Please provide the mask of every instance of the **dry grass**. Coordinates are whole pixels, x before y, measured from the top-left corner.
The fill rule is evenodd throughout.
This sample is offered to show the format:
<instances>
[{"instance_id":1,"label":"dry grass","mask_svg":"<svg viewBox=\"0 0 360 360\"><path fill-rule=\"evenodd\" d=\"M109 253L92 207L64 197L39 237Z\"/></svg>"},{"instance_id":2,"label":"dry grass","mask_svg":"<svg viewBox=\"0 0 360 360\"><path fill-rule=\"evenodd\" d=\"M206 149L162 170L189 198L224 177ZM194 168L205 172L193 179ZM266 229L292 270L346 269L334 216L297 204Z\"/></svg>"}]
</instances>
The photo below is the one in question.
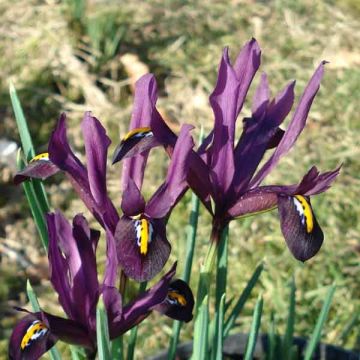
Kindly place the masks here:
<instances>
[{"instance_id":1,"label":"dry grass","mask_svg":"<svg viewBox=\"0 0 360 360\"><path fill-rule=\"evenodd\" d=\"M325 243L319 255L303 266L292 259L283 241L276 212L234 223L231 227L229 287L231 296L238 294L258 262L266 258L267 269L257 289L264 291L265 307L263 331L267 331L271 311L275 312L281 333L285 325L288 289L287 284L293 274L297 280L297 315L296 334L307 336L313 327L328 285L336 281L338 287L323 340L348 347L359 347L359 320L347 335L342 333L360 308L359 264L360 206L357 200L360 196L359 159L360 129L356 101L360 96L360 26L350 1L350 7L323 1L301 1L279 0L266 2L244 1L203 1L195 6L193 2L152 0L147 2L135 1L128 5L117 6L115 1L89 1L85 21L79 23L73 19L66 4L53 1L17 1L10 3L3 0L0 4L0 109L3 120L0 124L1 136L18 139L7 95L7 82L11 77L19 90L31 128L39 148L45 144L59 112L66 110L71 120L73 144L81 151L82 143L78 125L83 111L90 109L105 123L114 142L126 128L131 108L131 86L134 75L123 60L124 55L133 54L158 77L160 90L159 104L175 131L183 121L211 129L212 117L207 98L213 87L222 47L229 44L233 57L244 42L252 36L256 37L263 50L262 71L267 71L274 93L290 79L297 79L296 94L300 94L316 65L323 59L330 61L320 92L313 106L307 127L295 148L272 174L267 182L284 184L296 182L313 163L324 171L343 163L341 176L329 192L313 199L315 211L326 235ZM37 235L30 225L27 211L9 199L0 215L1 227L0 242L21 240L24 245ZM167 344L171 323L154 315L140 327L139 359ZM115 53L107 52L89 36L89 25L94 17L114 14L114 27L125 29ZM169 238L173 244L172 259L181 258L185 238L183 230L187 220L188 204L185 200L174 212L169 225ZM48 187L54 206L65 208L69 217L83 207L69 196L69 185L58 180ZM151 157L147 190L150 195L160 182L165 168L160 166L157 152ZM205 252L209 231L208 216L201 217L195 269ZM109 176L110 190L119 205L119 170L112 168ZM242 331L247 331L252 307L250 303L240 321ZM1 265L5 269L16 265L21 277L25 270L13 261L3 259ZM19 220L25 230L24 236L18 236ZM185 337L190 337L191 325L186 325ZM248 115L249 106L247 102L242 115Z\"/></svg>"}]
</instances>

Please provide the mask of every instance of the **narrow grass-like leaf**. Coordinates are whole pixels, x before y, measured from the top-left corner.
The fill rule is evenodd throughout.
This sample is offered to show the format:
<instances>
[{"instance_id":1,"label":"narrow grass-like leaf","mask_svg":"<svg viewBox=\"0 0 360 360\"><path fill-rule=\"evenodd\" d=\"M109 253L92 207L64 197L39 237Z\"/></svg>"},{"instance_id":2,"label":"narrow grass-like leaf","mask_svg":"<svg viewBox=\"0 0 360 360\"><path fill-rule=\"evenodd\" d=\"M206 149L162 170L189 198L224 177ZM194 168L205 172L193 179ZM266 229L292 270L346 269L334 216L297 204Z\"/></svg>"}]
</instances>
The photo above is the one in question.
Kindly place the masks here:
<instances>
[{"instance_id":1,"label":"narrow grass-like leaf","mask_svg":"<svg viewBox=\"0 0 360 360\"><path fill-rule=\"evenodd\" d=\"M187 235L186 251L185 264L184 272L182 278L185 282L189 282L192 267L194 252L195 243L198 223L199 211L199 199L193 192L191 202L191 210L189 222L190 224L188 228ZM180 331L181 330L182 322L175 320L173 324L172 335L170 342L168 354L168 360L174 360L176 355L176 349L178 344Z\"/></svg>"},{"instance_id":2,"label":"narrow grass-like leaf","mask_svg":"<svg viewBox=\"0 0 360 360\"><path fill-rule=\"evenodd\" d=\"M131 329L128 347L127 358L127 360L132 360L134 359L135 349L136 345L137 337L138 326L136 326ZM139 287L139 294L143 293L146 289L147 285L147 282L142 282ZM118 359L118 357L114 357L114 353L112 357Z\"/></svg>"},{"instance_id":3,"label":"narrow grass-like leaf","mask_svg":"<svg viewBox=\"0 0 360 360\"><path fill-rule=\"evenodd\" d=\"M112 358L114 359L123 360L124 356L124 347L123 336L119 336L119 337L111 341L111 350Z\"/></svg>"},{"instance_id":4,"label":"narrow grass-like leaf","mask_svg":"<svg viewBox=\"0 0 360 360\"><path fill-rule=\"evenodd\" d=\"M304 360L311 360L321 337L321 333L329 312L333 296L336 289L336 285L332 285L329 290L326 297L322 308L317 321L315 328L311 337L307 345L305 352Z\"/></svg>"},{"instance_id":5,"label":"narrow grass-like leaf","mask_svg":"<svg viewBox=\"0 0 360 360\"><path fill-rule=\"evenodd\" d=\"M256 268L253 274L239 298L231 312L225 323L224 332L225 339L229 334L230 331L234 325L236 320L243 308L246 302L250 295L252 290L256 284L264 268L264 263L260 263Z\"/></svg>"},{"instance_id":6,"label":"narrow grass-like leaf","mask_svg":"<svg viewBox=\"0 0 360 360\"><path fill-rule=\"evenodd\" d=\"M27 161L34 157L36 153L33 146L32 140L24 113L14 85L10 83L9 91L13 109L18 129L23 150ZM49 205L46 193L43 185L41 181L34 179L32 183L33 188L42 212L45 213L49 211Z\"/></svg>"},{"instance_id":7,"label":"narrow grass-like leaf","mask_svg":"<svg viewBox=\"0 0 360 360\"><path fill-rule=\"evenodd\" d=\"M27 161L28 161L35 156L35 153L31 137L28 128L26 120L14 85L10 82L9 91L11 100L17 124L24 153Z\"/></svg>"},{"instance_id":8,"label":"narrow grass-like leaf","mask_svg":"<svg viewBox=\"0 0 360 360\"><path fill-rule=\"evenodd\" d=\"M224 292L223 295L220 301L220 303L216 311L219 315L218 316L219 321L218 319L217 325L218 327L216 331L217 337L213 340L216 341L216 345L213 350L215 354L214 359L217 360L222 360L223 358L223 339L224 341L223 335L224 317L225 299L226 295Z\"/></svg>"},{"instance_id":9,"label":"narrow grass-like leaf","mask_svg":"<svg viewBox=\"0 0 360 360\"><path fill-rule=\"evenodd\" d=\"M285 359L290 359L293 345L293 339L295 319L296 314L295 310L296 300L296 287L294 278L293 278L290 285L290 293L289 310L287 320L287 325L284 337L283 336L282 347L282 358Z\"/></svg>"},{"instance_id":10,"label":"narrow grass-like leaf","mask_svg":"<svg viewBox=\"0 0 360 360\"><path fill-rule=\"evenodd\" d=\"M33 186L32 182L26 181L22 185L29 204L30 209L36 226L38 230L43 246L47 251L48 245L48 235L47 228L45 220L44 212L42 210L35 192ZM25 164L22 159L19 150L17 158L17 166L19 169L23 169Z\"/></svg>"},{"instance_id":11,"label":"narrow grass-like leaf","mask_svg":"<svg viewBox=\"0 0 360 360\"><path fill-rule=\"evenodd\" d=\"M102 297L100 297L97 305L96 312L96 326L97 336L98 356L99 360L112 360L111 351L109 336L108 323L107 316L105 308Z\"/></svg>"},{"instance_id":12,"label":"narrow grass-like leaf","mask_svg":"<svg viewBox=\"0 0 360 360\"><path fill-rule=\"evenodd\" d=\"M263 307L263 299L261 295L260 295L255 306L250 332L246 347L245 353L244 360L252 360L254 351L261 322L262 311Z\"/></svg>"},{"instance_id":13,"label":"narrow grass-like leaf","mask_svg":"<svg viewBox=\"0 0 360 360\"><path fill-rule=\"evenodd\" d=\"M34 312L37 312L41 311L40 305L38 301L37 297L33 289L29 280L27 280L26 286L26 290L28 298ZM55 347L51 348L49 352L51 360L60 360L62 359L60 354L56 347L54 346Z\"/></svg>"},{"instance_id":14,"label":"narrow grass-like leaf","mask_svg":"<svg viewBox=\"0 0 360 360\"><path fill-rule=\"evenodd\" d=\"M203 299L203 300L199 307L198 316L198 321L195 322L194 336L193 349L192 360L204 360L208 359L208 325L209 319L208 298L207 294Z\"/></svg>"},{"instance_id":15,"label":"narrow grass-like leaf","mask_svg":"<svg viewBox=\"0 0 360 360\"><path fill-rule=\"evenodd\" d=\"M78 347L74 345L70 345L69 348L70 346L71 359L74 360L86 360L86 354L83 348Z\"/></svg>"},{"instance_id":16,"label":"narrow grass-like leaf","mask_svg":"<svg viewBox=\"0 0 360 360\"><path fill-rule=\"evenodd\" d=\"M266 360L276 360L277 358L275 353L276 353L277 342L276 325L275 316L274 312L271 312L270 321L270 328L268 332L268 347L266 355Z\"/></svg>"},{"instance_id":17,"label":"narrow grass-like leaf","mask_svg":"<svg viewBox=\"0 0 360 360\"><path fill-rule=\"evenodd\" d=\"M212 353L212 358L215 359L218 353L218 349L217 348L218 344L222 344L224 334L219 332L220 328L223 332L224 316L224 311L220 312L219 309L223 296L226 292L227 280L228 250L228 225L222 232L220 243L217 248L217 258L216 279L215 302L215 315L214 324L210 324L210 341L209 339L210 348L213 344Z\"/></svg>"}]
</instances>

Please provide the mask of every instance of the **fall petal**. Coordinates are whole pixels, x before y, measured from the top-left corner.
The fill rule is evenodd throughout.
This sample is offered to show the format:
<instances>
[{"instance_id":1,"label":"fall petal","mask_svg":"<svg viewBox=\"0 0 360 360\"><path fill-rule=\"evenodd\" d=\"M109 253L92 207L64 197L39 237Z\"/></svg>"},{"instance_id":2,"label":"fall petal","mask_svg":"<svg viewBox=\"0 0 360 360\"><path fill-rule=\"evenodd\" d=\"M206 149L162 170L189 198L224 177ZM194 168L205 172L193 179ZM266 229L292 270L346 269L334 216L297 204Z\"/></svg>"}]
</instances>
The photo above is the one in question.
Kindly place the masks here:
<instances>
[{"instance_id":1,"label":"fall petal","mask_svg":"<svg viewBox=\"0 0 360 360\"><path fill-rule=\"evenodd\" d=\"M141 218L133 219L126 217L122 217L117 226L115 234L115 239L117 246L117 254L119 263L126 275L135 280L141 282L150 280L162 270L170 254L171 247L166 237L166 233L165 226L162 220L148 219L143 217Z\"/></svg>"},{"instance_id":2,"label":"fall petal","mask_svg":"<svg viewBox=\"0 0 360 360\"><path fill-rule=\"evenodd\" d=\"M278 200L278 206L281 229L288 247L296 259L303 262L314 256L319 250L323 242L324 236L322 231L317 221L311 206L309 198L300 195L290 196L285 196L279 195Z\"/></svg>"}]
</instances>

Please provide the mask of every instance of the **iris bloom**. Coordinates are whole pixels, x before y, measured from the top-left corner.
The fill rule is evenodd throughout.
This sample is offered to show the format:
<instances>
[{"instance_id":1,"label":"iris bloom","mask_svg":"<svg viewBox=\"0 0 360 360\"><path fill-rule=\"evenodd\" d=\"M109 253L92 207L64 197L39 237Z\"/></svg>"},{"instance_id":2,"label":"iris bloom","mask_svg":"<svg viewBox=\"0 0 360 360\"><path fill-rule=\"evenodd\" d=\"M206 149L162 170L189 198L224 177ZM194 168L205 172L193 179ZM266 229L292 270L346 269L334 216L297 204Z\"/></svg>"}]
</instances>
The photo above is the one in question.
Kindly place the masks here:
<instances>
[{"instance_id":1,"label":"iris bloom","mask_svg":"<svg viewBox=\"0 0 360 360\"><path fill-rule=\"evenodd\" d=\"M253 78L260 65L261 52L256 40L252 39L243 48L232 65L229 60L228 49L224 50L219 69L217 83L210 99L215 119L213 130L196 153L192 152L189 157L190 169L187 179L188 184L197 194L213 216L213 241L219 241L222 229L233 219L278 208L282 233L291 252L299 261L306 261L317 253L323 242L323 233L316 219L309 197L326 191L339 173L339 169L320 174L313 166L298 184L286 186L260 186L264 179L275 167L281 158L291 149L304 127L312 102L319 89L324 70L325 61L319 65L306 87L292 116L288 127L285 132L279 127L293 107L295 82L291 82L272 99L266 75L262 74L261 79L253 100L251 117L243 119L243 131L239 139L235 144L235 125ZM168 128L155 108L156 96L148 97L153 109L150 128L156 142L164 145L170 155L176 139L175 134ZM261 167L258 167L266 151L275 148L269 159ZM136 145L139 151L148 151L153 145L148 138L144 146ZM123 141L122 147L135 154L134 147L126 146L131 136ZM153 77L148 83L148 88L155 86ZM127 154L124 150L122 157Z\"/></svg>"},{"instance_id":2,"label":"iris bloom","mask_svg":"<svg viewBox=\"0 0 360 360\"><path fill-rule=\"evenodd\" d=\"M110 339L116 338L148 316L152 310L157 309L161 312L171 317L179 320L188 321L192 318L193 297L191 291L185 283L180 280L171 281L175 273L176 263L172 268L158 283L127 305L123 306L121 296L115 286L117 262L115 254L115 244L111 232L107 229L108 247L106 268L103 281L99 284L96 266L96 250L100 233L89 228L87 221L81 214L74 217L72 227L60 212L47 215L47 220L49 235L49 249L50 277L52 284L58 295L58 299L68 318L62 318L43 311L35 313L26 312L26 316L20 320L14 329L9 344L9 357L14 360L37 359L54 345L58 339L73 344L82 346L87 349L88 354L96 355L96 306L101 294L107 311Z\"/></svg>"},{"instance_id":3,"label":"iris bloom","mask_svg":"<svg viewBox=\"0 0 360 360\"><path fill-rule=\"evenodd\" d=\"M179 200L187 185L186 180L189 164L189 155L194 144L189 132L193 128L187 124L183 126L175 145L165 181L147 202L143 198L141 191L148 154L145 147L159 145L149 129L152 112L152 102L156 100L156 89L152 87L148 88L148 77L145 76L136 86L136 93L134 101L134 108L130 125L130 130L123 142L115 151L114 162L122 153L141 152L137 156L125 159L123 168L122 181L123 194L121 207L124 214L118 223L115 234L118 250L118 259L126 275L138 281L146 281L155 276L163 267L169 256L171 247L166 237L166 231L165 222L171 210ZM143 90L148 90L148 94L143 94Z\"/></svg>"},{"instance_id":4,"label":"iris bloom","mask_svg":"<svg viewBox=\"0 0 360 360\"><path fill-rule=\"evenodd\" d=\"M184 126L179 139L179 146L175 146L173 155L166 179L151 199L146 204L140 192L146 161L146 155L140 155L135 159L131 159L123 179L124 193L121 206L124 214L120 219L114 206L107 194L106 181L106 167L107 151L111 142L99 120L87 112L81 124L83 133L87 163L85 167L70 148L66 133L66 116L62 114L50 139L48 147L48 153L41 154L32 159L27 167L16 175L14 180L16 184L31 177L45 178L60 170L64 171L84 203L103 227L109 229L115 236L117 243L117 253L119 264L126 275L138 281L146 281L152 279L164 266L170 254L171 247L167 239L164 220L181 196L183 190L186 186L186 176L188 169L188 155L193 146L193 142L189 133L191 126ZM133 117L138 125L146 122L146 104L138 105L142 100L138 93L135 102ZM135 147L137 134L129 136L130 143ZM151 146L157 145L152 136L148 136ZM143 127L142 136L147 137ZM142 115L137 112L142 110Z\"/></svg>"}]
</instances>

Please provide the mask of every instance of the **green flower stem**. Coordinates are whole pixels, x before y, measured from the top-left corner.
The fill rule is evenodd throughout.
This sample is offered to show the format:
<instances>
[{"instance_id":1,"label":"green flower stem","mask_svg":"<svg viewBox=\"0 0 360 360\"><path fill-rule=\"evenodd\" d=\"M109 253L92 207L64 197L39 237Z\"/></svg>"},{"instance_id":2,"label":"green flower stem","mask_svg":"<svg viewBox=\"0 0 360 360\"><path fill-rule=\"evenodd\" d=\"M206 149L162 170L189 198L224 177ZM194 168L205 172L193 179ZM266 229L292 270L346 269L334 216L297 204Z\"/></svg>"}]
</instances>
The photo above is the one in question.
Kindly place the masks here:
<instances>
[{"instance_id":1,"label":"green flower stem","mask_svg":"<svg viewBox=\"0 0 360 360\"><path fill-rule=\"evenodd\" d=\"M214 330L212 335L210 331L211 338L210 347L213 343L212 354L212 359L219 359L220 354L222 353L222 347L224 335L223 331L224 327L224 311L220 311L221 309L221 304L223 301L222 310L223 310L226 299L227 274L228 256L228 226L225 226L221 232L221 239L218 245L217 250L217 258L216 279L215 302L215 323L212 328ZM220 346L221 348L217 348Z\"/></svg>"},{"instance_id":2,"label":"green flower stem","mask_svg":"<svg viewBox=\"0 0 360 360\"><path fill-rule=\"evenodd\" d=\"M195 326L192 359L201 360L209 358L208 350L209 306L208 308L211 279L211 273L214 266L217 253L217 248L221 238L221 234L224 227L217 223L213 223L211 238L211 243L206 257L200 273L196 303L196 308L195 312L196 316L195 321ZM204 338L204 333L207 336Z\"/></svg>"},{"instance_id":3,"label":"green flower stem","mask_svg":"<svg viewBox=\"0 0 360 360\"><path fill-rule=\"evenodd\" d=\"M185 282L189 282L192 267L194 252L195 243L198 223L199 211L199 199L193 192L192 197L192 207L189 221L190 225L188 229L187 236L186 255L184 272L182 278ZM178 344L182 321L174 321L173 325L172 336L170 342L168 356L168 360L174 360L176 355L176 349Z\"/></svg>"}]
</instances>

